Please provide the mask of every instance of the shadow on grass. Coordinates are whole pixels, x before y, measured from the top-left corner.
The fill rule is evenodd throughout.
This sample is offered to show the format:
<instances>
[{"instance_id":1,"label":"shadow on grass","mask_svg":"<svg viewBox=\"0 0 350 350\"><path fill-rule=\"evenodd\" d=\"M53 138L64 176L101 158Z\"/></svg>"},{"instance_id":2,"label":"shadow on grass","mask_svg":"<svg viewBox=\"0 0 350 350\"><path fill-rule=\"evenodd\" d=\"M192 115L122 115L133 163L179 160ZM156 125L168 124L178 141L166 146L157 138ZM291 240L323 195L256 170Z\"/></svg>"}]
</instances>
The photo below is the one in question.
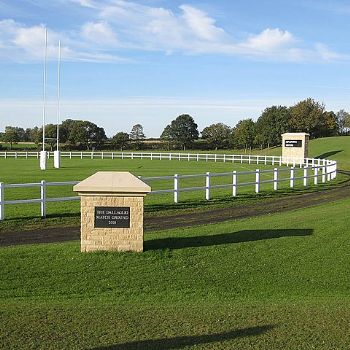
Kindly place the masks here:
<instances>
[{"instance_id":1,"label":"shadow on grass","mask_svg":"<svg viewBox=\"0 0 350 350\"><path fill-rule=\"evenodd\" d=\"M343 152L343 150L336 150L334 151L330 151L317 156L315 158L325 159L334 155L338 153Z\"/></svg>"},{"instance_id":2,"label":"shadow on grass","mask_svg":"<svg viewBox=\"0 0 350 350\"><path fill-rule=\"evenodd\" d=\"M205 344L225 341L232 340L237 338L260 335L274 328L272 325L263 326L240 329L228 332L193 336L183 336L168 338L136 341L103 347L94 348L94 350L143 350L147 349L152 350L157 350L180 349L190 346L195 346L201 344Z\"/></svg>"},{"instance_id":3,"label":"shadow on grass","mask_svg":"<svg viewBox=\"0 0 350 350\"><path fill-rule=\"evenodd\" d=\"M270 229L268 230L244 230L236 232L222 234L190 237L170 238L159 239L147 241L144 242L144 250L170 249L180 249L192 247L202 247L213 246L237 243L270 239L285 237L300 236L308 236L313 234L313 229Z\"/></svg>"}]
</instances>

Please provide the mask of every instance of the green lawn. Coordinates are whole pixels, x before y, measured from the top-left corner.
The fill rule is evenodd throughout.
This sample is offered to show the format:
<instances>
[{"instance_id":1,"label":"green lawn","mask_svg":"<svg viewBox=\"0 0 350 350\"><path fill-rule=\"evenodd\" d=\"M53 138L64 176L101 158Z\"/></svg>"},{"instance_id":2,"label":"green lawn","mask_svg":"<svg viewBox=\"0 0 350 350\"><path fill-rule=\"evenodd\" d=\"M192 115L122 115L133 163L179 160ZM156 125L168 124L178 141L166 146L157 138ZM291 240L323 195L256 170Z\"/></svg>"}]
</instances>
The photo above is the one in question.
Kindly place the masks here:
<instances>
[{"instance_id":1,"label":"green lawn","mask_svg":"<svg viewBox=\"0 0 350 350\"><path fill-rule=\"evenodd\" d=\"M39 170L37 159L2 159L0 161L0 181L6 183L37 183L42 180L51 181L66 181L81 180L98 171L129 171L136 175L145 176L153 176L197 174L229 172L226 177L213 177L210 185L232 184L232 171L242 172L271 169L277 165L249 164L196 161L161 160L99 159L62 159L62 168L54 169L51 159L48 169L44 172ZM6 219L40 217L40 204L22 204L20 205L6 205ZM166 208L177 209L181 206L173 205L173 193L158 195L150 195L146 197L146 211L160 210ZM58 217L63 215L70 216L79 214L79 202L62 202L60 203L49 203L47 210L48 215ZM255 197L255 173L243 175L238 175L238 189L237 193L240 198ZM29 199L40 198L40 187L5 189L5 200L20 199ZM192 207L203 206L206 191L202 190L193 192L181 192L179 198L182 203L192 203ZM70 196L75 195L71 185L60 187L47 187L47 198ZM211 198L232 204L232 186L224 189L211 189ZM205 176L198 178L180 179L180 188L191 187L205 187ZM281 167L279 178L286 180L279 185L280 193L289 192L289 181L290 171L285 167ZM149 181L153 190L173 188L173 178L165 181ZM270 195L273 188L273 183L261 184L260 192ZM261 173L261 180L273 180L273 173ZM301 179L295 181L295 190L305 189ZM303 177L303 169L296 168L295 177ZM250 186L241 186L240 184L250 182ZM313 180L309 179L309 184L312 189ZM321 183L321 172L319 172L319 183ZM341 175L337 182L344 180Z\"/></svg>"},{"instance_id":2,"label":"green lawn","mask_svg":"<svg viewBox=\"0 0 350 350\"><path fill-rule=\"evenodd\" d=\"M286 213L203 226L149 233L145 235L145 253L97 253L83 254L79 252L79 242L0 248L0 347L6 349L244 349L350 349L350 331L348 325L350 314L349 233L350 217L343 214L350 209L350 199L329 204Z\"/></svg>"},{"instance_id":3,"label":"green lawn","mask_svg":"<svg viewBox=\"0 0 350 350\"><path fill-rule=\"evenodd\" d=\"M144 253L97 253L83 254L79 252L79 242L35 245L0 248L0 349L113 349L120 350L149 349L153 350L180 349L350 349L350 289L349 218L350 198L332 203L290 212L202 226L146 233ZM71 160L64 159L62 170L49 169L44 174L47 181L62 181L82 179L98 170L128 170L138 175L165 175L229 171L233 170L231 163L148 161ZM309 154L337 160L341 168L350 170L350 137L339 137L311 141ZM39 181L44 178L36 160L0 160L0 181L13 182ZM78 222L79 203L71 203L72 207L62 204L50 207L54 216L44 221L35 218L23 220L10 219L0 223L0 231L22 227L23 223L58 225ZM229 193L218 192L219 200L204 205L238 205L246 200L258 200L263 206L264 196L270 196L269 188L265 188L265 193L257 197L247 192L232 200ZM161 208L173 208L166 196L158 203L156 197L148 196L146 207L147 215L154 213L163 214ZM38 215L38 206L17 206L7 212L14 217ZM199 197L183 197L181 208L194 210L204 204L202 192ZM278 154L278 148L261 153ZM21 195L38 195L36 190ZM289 191L285 188L276 195L283 195ZM21 193L14 191L7 196L16 196ZM239 170L239 164L235 164L234 170ZM63 193L69 193L69 188L63 189ZM60 211L64 217L56 216Z\"/></svg>"}]
</instances>

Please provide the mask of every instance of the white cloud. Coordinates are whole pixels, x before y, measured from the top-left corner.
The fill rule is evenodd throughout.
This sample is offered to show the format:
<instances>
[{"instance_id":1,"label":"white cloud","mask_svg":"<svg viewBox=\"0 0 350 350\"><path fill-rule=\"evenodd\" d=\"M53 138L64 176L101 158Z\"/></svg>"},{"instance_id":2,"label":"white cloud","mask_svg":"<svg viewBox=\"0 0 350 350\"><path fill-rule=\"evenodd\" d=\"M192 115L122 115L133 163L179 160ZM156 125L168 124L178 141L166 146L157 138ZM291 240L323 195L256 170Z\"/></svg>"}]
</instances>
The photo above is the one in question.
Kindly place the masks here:
<instances>
[{"instance_id":1,"label":"white cloud","mask_svg":"<svg viewBox=\"0 0 350 350\"><path fill-rule=\"evenodd\" d=\"M84 10L80 16L86 20L72 30L57 32L49 29L49 40L48 47L49 57L57 57L57 43L60 38L62 42L62 58L68 60L75 60L111 62L129 61L120 57L119 54L126 56L129 50L144 51L157 51L169 54L176 52L184 54L224 54L236 56L244 56L258 59L295 62L311 61L326 62L349 59L348 57L332 51L323 44L313 44L309 47L300 39L295 37L290 31L277 28L267 28L258 33L248 34L240 40L236 39L216 23L216 20L207 13L191 5L182 5L175 9L142 5L133 1L115 0L69 0ZM23 61L43 59L44 31L44 24L28 26L9 19L0 21L0 59Z\"/></svg>"},{"instance_id":2,"label":"white cloud","mask_svg":"<svg viewBox=\"0 0 350 350\"><path fill-rule=\"evenodd\" d=\"M207 15L206 13L188 5L183 5L179 7L183 10L183 17L185 22L188 26L198 38L211 41L220 40L224 37L226 33L223 29L216 26L215 24L215 20Z\"/></svg>"},{"instance_id":3,"label":"white cloud","mask_svg":"<svg viewBox=\"0 0 350 350\"><path fill-rule=\"evenodd\" d=\"M270 51L274 50L294 44L296 40L290 32L281 30L278 28L273 29L267 28L257 35L250 35L246 42L241 45L253 50Z\"/></svg>"},{"instance_id":4,"label":"white cloud","mask_svg":"<svg viewBox=\"0 0 350 350\"><path fill-rule=\"evenodd\" d=\"M87 22L82 27L81 34L84 39L91 41L100 45L113 45L117 44L117 39L116 35L108 23L102 22Z\"/></svg>"},{"instance_id":5,"label":"white cloud","mask_svg":"<svg viewBox=\"0 0 350 350\"><path fill-rule=\"evenodd\" d=\"M2 20L0 23L0 43L2 43L2 49L0 52L0 59L21 62L35 61L42 60L44 56L45 40L45 26L41 24L33 26L26 26L12 20ZM58 42L60 39L62 43L62 58L65 60L77 61L112 62L117 62L123 60L116 55L101 53L96 50L91 51L87 49L85 43L80 41L78 37L70 36L64 33L60 33L49 29L48 32L48 48L47 53L48 59L56 59L58 51ZM101 34L102 27L97 27ZM96 39L96 29L94 39ZM109 36L107 40L112 40Z\"/></svg>"}]
</instances>

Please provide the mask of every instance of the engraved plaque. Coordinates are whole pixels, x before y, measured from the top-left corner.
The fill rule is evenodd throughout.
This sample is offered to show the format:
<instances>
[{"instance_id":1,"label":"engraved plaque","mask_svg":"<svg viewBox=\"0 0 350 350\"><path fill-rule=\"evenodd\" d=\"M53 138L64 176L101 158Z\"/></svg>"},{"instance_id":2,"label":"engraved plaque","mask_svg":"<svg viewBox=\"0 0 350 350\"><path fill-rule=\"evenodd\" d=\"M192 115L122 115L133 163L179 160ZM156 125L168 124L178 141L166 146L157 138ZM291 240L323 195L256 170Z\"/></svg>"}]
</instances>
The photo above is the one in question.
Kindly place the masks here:
<instances>
[{"instance_id":1,"label":"engraved plaque","mask_svg":"<svg viewBox=\"0 0 350 350\"><path fill-rule=\"evenodd\" d=\"M130 207L95 207L94 226L96 228L130 228Z\"/></svg>"},{"instance_id":2,"label":"engraved plaque","mask_svg":"<svg viewBox=\"0 0 350 350\"><path fill-rule=\"evenodd\" d=\"M285 140L285 147L302 147L302 140Z\"/></svg>"}]
</instances>

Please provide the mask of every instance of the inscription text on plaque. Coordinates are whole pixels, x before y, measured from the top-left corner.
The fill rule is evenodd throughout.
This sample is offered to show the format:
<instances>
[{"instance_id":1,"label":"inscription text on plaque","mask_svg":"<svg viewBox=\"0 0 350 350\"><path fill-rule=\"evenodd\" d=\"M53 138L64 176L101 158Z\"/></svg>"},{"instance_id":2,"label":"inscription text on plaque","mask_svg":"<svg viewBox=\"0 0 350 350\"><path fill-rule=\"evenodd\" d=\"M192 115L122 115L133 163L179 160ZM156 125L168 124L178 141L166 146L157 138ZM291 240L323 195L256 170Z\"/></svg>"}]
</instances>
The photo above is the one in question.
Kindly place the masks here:
<instances>
[{"instance_id":1,"label":"inscription text on plaque","mask_svg":"<svg viewBox=\"0 0 350 350\"><path fill-rule=\"evenodd\" d=\"M130 228L130 207L95 207L94 226L96 228Z\"/></svg>"}]
</instances>

